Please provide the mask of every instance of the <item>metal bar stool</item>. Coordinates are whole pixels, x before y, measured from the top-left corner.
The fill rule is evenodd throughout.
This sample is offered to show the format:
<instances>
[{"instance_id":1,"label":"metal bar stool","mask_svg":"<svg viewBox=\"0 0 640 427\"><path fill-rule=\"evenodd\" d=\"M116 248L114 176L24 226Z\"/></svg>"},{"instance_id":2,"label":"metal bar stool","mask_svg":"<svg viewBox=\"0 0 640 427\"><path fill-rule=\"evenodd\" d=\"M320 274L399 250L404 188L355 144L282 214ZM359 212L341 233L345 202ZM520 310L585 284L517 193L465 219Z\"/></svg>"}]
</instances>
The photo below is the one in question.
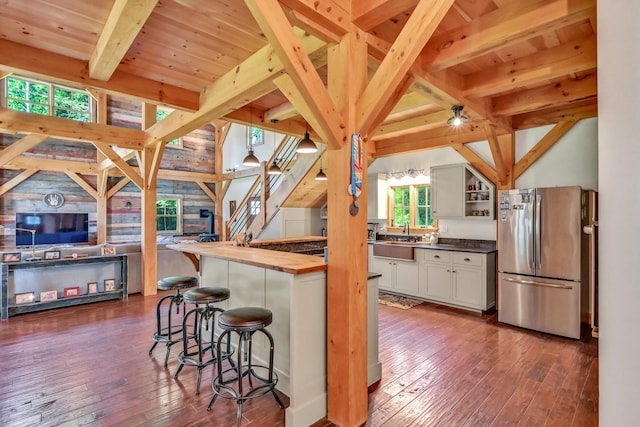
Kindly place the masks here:
<instances>
[{"instance_id":1,"label":"metal bar stool","mask_svg":"<svg viewBox=\"0 0 640 427\"><path fill-rule=\"evenodd\" d=\"M177 378L185 365L197 367L197 377L196 396L200 393L201 376L203 368L212 364L218 360L215 353L215 315L225 311L211 304L229 299L230 292L227 288L211 287L204 287L186 291L183 295L184 302L197 305L185 314L182 325L183 337L182 341L183 349L178 358L180 364L173 378ZM222 358L228 358L232 353L229 340L227 340L226 349L222 354ZM190 325L194 325L195 335L187 333Z\"/></svg>"},{"instance_id":2,"label":"metal bar stool","mask_svg":"<svg viewBox=\"0 0 640 427\"><path fill-rule=\"evenodd\" d=\"M206 410L210 410L217 397L235 400L238 406L237 413L237 427L241 425L243 403L247 400L262 396L271 392L280 408L285 408L275 391L275 387L278 381L277 373L273 370L274 346L273 338L266 328L272 321L272 311L257 307L245 307L228 310L220 314L218 318L218 325L223 331L218 338L216 350L218 360L222 361L221 346L225 338L229 343L231 332L236 332L239 336L237 351L237 364L223 371L222 363L217 363L217 376L213 378L212 387L214 394ZM268 366L252 363L252 337L255 332L260 332L266 336L270 345ZM249 388L246 392L243 388L243 377L248 377ZM234 374L225 379L225 374L233 370ZM254 387L253 383L254 379L260 384ZM235 389L229 384L237 382ZM243 367L243 356L245 363ZM258 372L263 373L262 377Z\"/></svg>"},{"instance_id":3,"label":"metal bar stool","mask_svg":"<svg viewBox=\"0 0 640 427\"><path fill-rule=\"evenodd\" d=\"M176 324L173 320L173 309L175 305L175 315L180 315L180 308L184 306L183 299L180 289L193 287L198 285L198 278L186 276L171 276L159 280L157 286L158 290L174 290L177 292L173 295L168 295L160 299L157 304L156 313L156 331L152 337L154 342L149 351L150 355L158 343L166 343L166 353L164 362L164 366L167 367L171 346L182 340L182 332L183 324L181 320ZM168 303L168 307L166 324L164 324L161 314L162 307L164 303Z\"/></svg>"}]
</instances>

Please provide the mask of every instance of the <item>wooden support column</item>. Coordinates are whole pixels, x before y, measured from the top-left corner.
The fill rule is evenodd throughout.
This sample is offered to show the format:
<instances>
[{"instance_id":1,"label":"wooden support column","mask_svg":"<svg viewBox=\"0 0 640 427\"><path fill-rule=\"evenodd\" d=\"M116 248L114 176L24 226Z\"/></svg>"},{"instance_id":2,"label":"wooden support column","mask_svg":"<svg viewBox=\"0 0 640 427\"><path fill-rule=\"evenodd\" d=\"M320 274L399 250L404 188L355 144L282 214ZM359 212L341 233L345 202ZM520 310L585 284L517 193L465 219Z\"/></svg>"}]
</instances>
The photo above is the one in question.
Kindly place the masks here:
<instances>
[{"instance_id":1,"label":"wooden support column","mask_svg":"<svg viewBox=\"0 0 640 427\"><path fill-rule=\"evenodd\" d=\"M153 146L144 148L141 153L142 164L143 186L141 194L141 209L142 222L141 245L142 275L142 296L157 295L157 240L156 217L157 184L156 175L152 167L159 167L159 161L154 161L158 147ZM142 115L143 122L142 126L145 130L155 123L156 117L156 109L155 105L143 104ZM158 144L164 144L161 140Z\"/></svg>"},{"instance_id":2,"label":"wooden support column","mask_svg":"<svg viewBox=\"0 0 640 427\"><path fill-rule=\"evenodd\" d=\"M511 189L515 188L514 168L515 164L515 135L512 131L511 133L497 136L498 143L505 167L506 175L504 185L499 185L497 189Z\"/></svg>"},{"instance_id":3,"label":"wooden support column","mask_svg":"<svg viewBox=\"0 0 640 427\"><path fill-rule=\"evenodd\" d=\"M97 196L96 200L97 220L97 244L107 243L108 204L107 190L108 184L108 168L101 168L97 174ZM105 93L93 91L92 93L96 100L97 108L97 123L102 124L107 124L107 96ZM97 164L101 165L107 158L101 151L97 150Z\"/></svg>"},{"instance_id":4,"label":"wooden support column","mask_svg":"<svg viewBox=\"0 0 640 427\"><path fill-rule=\"evenodd\" d=\"M364 182L360 202L359 214L352 216L348 211L354 199L346 192L350 183L351 165L351 135L361 131L357 129L358 113L355 107L364 90L367 74L367 51L363 33L355 28L337 45L328 50L328 85L329 93L345 125L346 142L336 149L329 145L328 157L332 172L328 182L328 247L327 332L328 418L339 426L358 426L364 424L367 419L367 210L366 160L362 162ZM361 154L366 158L366 146Z\"/></svg>"},{"instance_id":5,"label":"wooden support column","mask_svg":"<svg viewBox=\"0 0 640 427\"><path fill-rule=\"evenodd\" d=\"M214 125L215 133L215 145L214 154L215 164L214 168L215 176L215 191L216 199L214 202L214 233L219 235L221 240L223 240L223 203L224 193L222 192L223 182L221 178L223 175L223 146L227 135L231 126L229 122L221 120L216 120L211 123Z\"/></svg>"}]
</instances>

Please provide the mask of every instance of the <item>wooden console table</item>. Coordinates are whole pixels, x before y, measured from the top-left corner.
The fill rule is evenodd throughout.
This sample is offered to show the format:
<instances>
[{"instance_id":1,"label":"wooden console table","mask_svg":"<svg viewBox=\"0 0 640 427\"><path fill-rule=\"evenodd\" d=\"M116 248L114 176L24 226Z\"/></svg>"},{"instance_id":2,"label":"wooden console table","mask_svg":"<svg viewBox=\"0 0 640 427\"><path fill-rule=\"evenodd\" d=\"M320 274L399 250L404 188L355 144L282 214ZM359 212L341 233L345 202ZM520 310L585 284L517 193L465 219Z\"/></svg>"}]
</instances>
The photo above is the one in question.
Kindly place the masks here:
<instances>
[{"instance_id":1,"label":"wooden console table","mask_svg":"<svg viewBox=\"0 0 640 427\"><path fill-rule=\"evenodd\" d=\"M0 300L1 320L18 314L69 306L107 300L127 298L127 254L122 254L110 256L96 256L92 257L10 263L1 263L2 280ZM34 292L34 298L33 302L16 303L16 294L24 294ZM40 293L45 291L56 291L56 299L45 301L40 301ZM64 288L79 287L78 296L64 297ZM114 280L115 290L105 290L105 280ZM97 293L89 293L89 283L96 283Z\"/></svg>"}]
</instances>

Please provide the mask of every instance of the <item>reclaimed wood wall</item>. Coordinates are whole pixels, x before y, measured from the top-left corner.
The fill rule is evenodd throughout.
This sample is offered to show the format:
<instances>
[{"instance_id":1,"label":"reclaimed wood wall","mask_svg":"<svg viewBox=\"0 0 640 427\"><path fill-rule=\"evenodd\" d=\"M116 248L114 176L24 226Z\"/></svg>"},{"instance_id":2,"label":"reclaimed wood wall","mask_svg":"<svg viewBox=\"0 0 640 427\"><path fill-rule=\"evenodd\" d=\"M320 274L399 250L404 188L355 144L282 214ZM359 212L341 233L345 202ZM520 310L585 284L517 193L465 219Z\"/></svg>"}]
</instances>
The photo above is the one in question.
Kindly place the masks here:
<instances>
[{"instance_id":1,"label":"reclaimed wood wall","mask_svg":"<svg viewBox=\"0 0 640 427\"><path fill-rule=\"evenodd\" d=\"M40 171L0 197L0 224L7 227L0 230L0 250L15 247L15 212L89 212L91 244L96 242L96 200L64 173ZM214 173L214 129L212 125L207 125L183 137L183 148L165 148L160 169L209 173ZM130 182L107 201L107 242L121 242L140 241L141 223L140 190ZM208 219L199 217L200 209L214 210L213 202L196 183L189 181L173 181L158 179L158 196L177 196L183 200L183 235L178 237L189 237L208 232ZM96 163L97 151L92 144L56 139L47 139L23 155L33 158L35 169L39 158L88 162ZM139 102L118 98L108 97L108 125L141 129L141 106ZM47 207L43 201L44 195L54 191L61 193L66 202L58 209ZM25 135L0 134L0 149L4 149ZM0 169L0 186L23 172L18 170ZM85 181L95 188L97 179L95 175L82 175ZM116 177L110 177L109 189L120 180ZM128 163L137 167L137 162L134 158ZM131 207L127 209L127 201L131 203Z\"/></svg>"}]
</instances>

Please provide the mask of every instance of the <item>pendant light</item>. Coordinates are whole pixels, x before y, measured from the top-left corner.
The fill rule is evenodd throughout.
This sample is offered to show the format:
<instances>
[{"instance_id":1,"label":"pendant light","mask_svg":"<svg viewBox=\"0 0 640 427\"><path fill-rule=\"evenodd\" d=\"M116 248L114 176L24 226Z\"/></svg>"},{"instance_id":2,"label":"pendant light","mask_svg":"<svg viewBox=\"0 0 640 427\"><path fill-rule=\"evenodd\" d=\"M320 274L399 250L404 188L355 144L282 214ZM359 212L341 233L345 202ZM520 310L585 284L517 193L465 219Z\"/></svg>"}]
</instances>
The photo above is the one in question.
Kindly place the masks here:
<instances>
[{"instance_id":1,"label":"pendant light","mask_svg":"<svg viewBox=\"0 0 640 427\"><path fill-rule=\"evenodd\" d=\"M315 177L315 180L321 181L325 181L329 179L328 178L327 175L323 172L322 165L322 155L320 158L320 169L318 173Z\"/></svg>"},{"instance_id":2,"label":"pendant light","mask_svg":"<svg viewBox=\"0 0 640 427\"><path fill-rule=\"evenodd\" d=\"M249 148L248 154L244 159L242 163L243 166L249 166L254 167L260 165L260 161L254 154L253 147L251 143L252 116L252 106L250 103L250 125L247 134L247 143Z\"/></svg>"},{"instance_id":3,"label":"pendant light","mask_svg":"<svg viewBox=\"0 0 640 427\"><path fill-rule=\"evenodd\" d=\"M463 124L468 122L468 118L466 116L462 115L462 111L464 107L460 105L454 105L451 109L454 115L447 120L447 125L454 127L458 127Z\"/></svg>"},{"instance_id":4,"label":"pendant light","mask_svg":"<svg viewBox=\"0 0 640 427\"><path fill-rule=\"evenodd\" d=\"M307 123L304 136L302 140L299 143L295 152L304 154L309 153L313 153L317 152L317 147L314 142L310 139L308 129L308 123Z\"/></svg>"},{"instance_id":5,"label":"pendant light","mask_svg":"<svg viewBox=\"0 0 640 427\"><path fill-rule=\"evenodd\" d=\"M283 173L281 169L277 164L276 147L276 125L278 121L278 119L271 119L272 124L273 123L274 127L273 134L274 156L273 162L272 164L266 172L270 175L279 175Z\"/></svg>"}]
</instances>

